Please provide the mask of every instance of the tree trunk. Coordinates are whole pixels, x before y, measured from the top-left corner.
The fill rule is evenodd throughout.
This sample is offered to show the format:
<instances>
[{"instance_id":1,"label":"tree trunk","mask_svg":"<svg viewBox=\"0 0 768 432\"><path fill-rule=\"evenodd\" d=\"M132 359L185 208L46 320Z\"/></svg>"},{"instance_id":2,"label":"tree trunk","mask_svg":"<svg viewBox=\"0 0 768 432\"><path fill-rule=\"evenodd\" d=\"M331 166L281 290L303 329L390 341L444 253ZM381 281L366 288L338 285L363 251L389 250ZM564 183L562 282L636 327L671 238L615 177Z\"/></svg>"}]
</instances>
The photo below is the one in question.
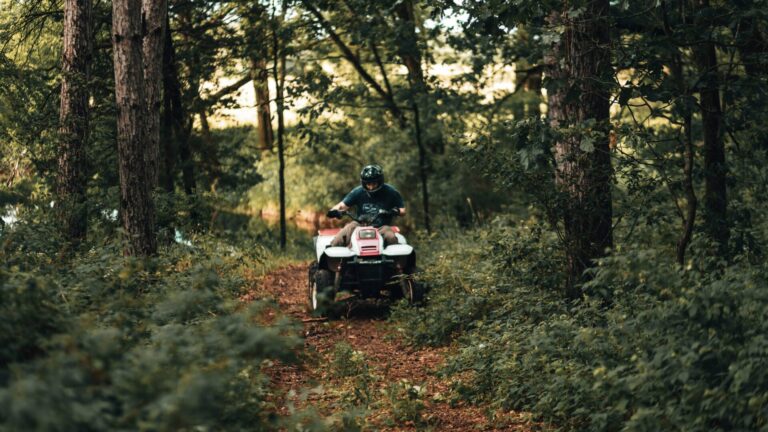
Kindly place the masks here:
<instances>
[{"instance_id":1,"label":"tree trunk","mask_svg":"<svg viewBox=\"0 0 768 432\"><path fill-rule=\"evenodd\" d=\"M173 41L169 34L166 44L166 49L171 51L171 62L173 69L169 82L173 84L171 92L175 133L178 149L182 172L182 178L184 190L187 195L191 195L196 192L195 165L190 144L190 138L192 131L194 114L190 114L186 111L182 101L181 85L175 61L176 54ZM197 76L189 76L189 94L199 100L199 82ZM192 19L188 14L180 14L179 17L184 27L189 27ZM193 42L188 34L183 34L184 42L189 45ZM200 63L199 54L194 55L193 64ZM169 30L171 25L167 24Z\"/></svg>"},{"instance_id":2,"label":"tree trunk","mask_svg":"<svg viewBox=\"0 0 768 432\"><path fill-rule=\"evenodd\" d=\"M441 126L437 120L435 108L432 102L425 79L421 62L422 58L416 31L416 19L412 0L406 0L401 2L395 7L395 13L400 22L398 38L398 52L408 71L408 79L411 91L412 109L414 113L414 128L419 157L419 172L422 194L422 205L424 213L424 222L427 233L431 232L431 219L429 202L428 181L429 164L425 148L436 154L444 154L444 147Z\"/></svg>"},{"instance_id":3,"label":"tree trunk","mask_svg":"<svg viewBox=\"0 0 768 432\"><path fill-rule=\"evenodd\" d=\"M61 93L60 102L60 122L59 126L60 144L58 163L57 193L62 214L63 229L70 242L77 243L85 238L87 226L87 210L86 189L87 183L85 150L87 141L89 108L88 103L88 81L90 57L91 0L66 0L64 6L64 22Z\"/></svg>"},{"instance_id":4,"label":"tree trunk","mask_svg":"<svg viewBox=\"0 0 768 432\"><path fill-rule=\"evenodd\" d=\"M161 119L161 141L160 146L162 150L163 162L159 175L159 184L168 193L173 193L175 189L175 183L177 163L176 137L178 128L175 119L176 103L180 103L179 88L175 86L176 74L172 41L167 14L166 17L166 34L164 38L163 63L163 107Z\"/></svg>"},{"instance_id":5,"label":"tree trunk","mask_svg":"<svg viewBox=\"0 0 768 432\"><path fill-rule=\"evenodd\" d=\"M399 3L395 8L395 13L401 24L398 36L398 52L408 71L409 78L412 84L411 88L418 103L423 124L422 132L423 140L432 153L444 154L444 143L441 125L437 118L435 105L432 101L428 86L425 80L422 64L422 57L416 31L416 19L412 0L406 0Z\"/></svg>"},{"instance_id":6,"label":"tree trunk","mask_svg":"<svg viewBox=\"0 0 768 432\"><path fill-rule=\"evenodd\" d=\"M165 0L142 0L143 48L143 74L145 82L145 117L147 133L147 150L145 154L147 161L147 173L151 189L156 188L159 183L160 157L160 118L162 98L162 75L164 39L167 9L167 4Z\"/></svg>"},{"instance_id":7,"label":"tree trunk","mask_svg":"<svg viewBox=\"0 0 768 432\"><path fill-rule=\"evenodd\" d=\"M274 144L273 128L271 122L270 96L269 91L268 80L269 74L265 58L252 58L251 63L253 83L256 98L257 110L257 127L259 135L259 146L262 151L271 151Z\"/></svg>"},{"instance_id":8,"label":"tree trunk","mask_svg":"<svg viewBox=\"0 0 768 432\"><path fill-rule=\"evenodd\" d=\"M192 122L189 120L181 125L184 127L179 128L178 131L177 140L179 148L179 155L182 168L182 178L184 190L187 195L191 195L196 192L195 167L189 140L192 128ZM183 111L178 114L181 115L183 121Z\"/></svg>"},{"instance_id":9,"label":"tree trunk","mask_svg":"<svg viewBox=\"0 0 768 432\"><path fill-rule=\"evenodd\" d=\"M419 157L419 172L422 195L422 203L424 214L424 220L425 228L428 234L431 234L431 219L429 203L430 199L428 188L428 175L426 151L422 138L420 111L418 106L414 101L413 105L415 134Z\"/></svg>"},{"instance_id":10,"label":"tree trunk","mask_svg":"<svg viewBox=\"0 0 768 432\"><path fill-rule=\"evenodd\" d=\"M595 0L586 2L586 11L575 20L563 14L555 14L551 17L552 23L564 26L565 30L548 57L553 81L556 85L549 89L549 113L551 125L562 132L562 138L555 144L556 170L556 182L562 197L562 211L566 257L566 296L571 299L580 297L579 284L584 281L584 271L593 264L594 259L604 256L607 248L612 247L612 214L611 181L612 172L609 149L609 110L610 86L613 80L611 61L608 14L609 0ZM589 129L600 133L588 136Z\"/></svg>"},{"instance_id":11,"label":"tree trunk","mask_svg":"<svg viewBox=\"0 0 768 432\"><path fill-rule=\"evenodd\" d=\"M125 232L128 237L128 248L125 252L130 255L151 255L157 252L157 242L155 232L155 210L150 191L150 181L146 164L146 123L144 106L146 102L144 88L142 57L141 0L113 0L113 9L112 24L117 116L117 137L120 184L120 212Z\"/></svg>"},{"instance_id":12,"label":"tree trunk","mask_svg":"<svg viewBox=\"0 0 768 432\"><path fill-rule=\"evenodd\" d=\"M176 162L180 162L182 174L182 184L186 195L194 194L196 187L194 173L194 163L192 159L189 138L191 134L192 122L187 116L184 109L175 61L173 46L169 41L166 46L164 57L168 57L168 64L164 78L164 92L167 99L169 110L168 115L173 139L169 142L163 142L166 162L164 171L166 190L173 190L173 182L177 174ZM178 161L176 154L178 150Z\"/></svg>"},{"instance_id":13,"label":"tree trunk","mask_svg":"<svg viewBox=\"0 0 768 432\"><path fill-rule=\"evenodd\" d=\"M727 167L725 157L725 150L722 129L722 116L720 98L720 87L715 46L711 41L707 41L694 48L694 55L701 81L699 92L703 126L704 144L704 172L705 180L704 203L704 229L708 236L718 243L720 254L727 254L729 235L729 229L727 217L727 196L726 183ZM704 9L709 7L709 0L697 0L698 9Z\"/></svg>"},{"instance_id":14,"label":"tree trunk","mask_svg":"<svg viewBox=\"0 0 768 432\"><path fill-rule=\"evenodd\" d=\"M279 165L279 190L280 212L280 247L284 250L287 242L286 221L285 171L284 142L284 91L286 60L285 50L280 47L278 32L278 25L281 25L286 12L285 9L286 3L283 2L283 8L280 24L277 24L273 32L273 36L274 66L273 70L276 87L276 98L278 127L277 138Z\"/></svg>"}]
</instances>

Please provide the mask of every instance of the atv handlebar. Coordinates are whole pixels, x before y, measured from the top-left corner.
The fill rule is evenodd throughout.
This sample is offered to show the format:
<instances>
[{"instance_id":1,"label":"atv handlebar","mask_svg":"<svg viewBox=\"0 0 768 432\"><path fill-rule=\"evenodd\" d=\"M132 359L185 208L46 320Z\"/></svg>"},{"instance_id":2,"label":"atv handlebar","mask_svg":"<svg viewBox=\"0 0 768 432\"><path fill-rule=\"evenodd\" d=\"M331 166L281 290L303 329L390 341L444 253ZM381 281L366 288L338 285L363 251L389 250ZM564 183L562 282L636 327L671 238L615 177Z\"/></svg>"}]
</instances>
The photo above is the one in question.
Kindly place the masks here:
<instances>
[{"instance_id":1,"label":"atv handlebar","mask_svg":"<svg viewBox=\"0 0 768 432\"><path fill-rule=\"evenodd\" d=\"M329 210L326 216L330 218L342 219L345 216L349 217L350 219L363 225L371 225L378 215L393 216L399 215L399 208L397 212L389 210L380 209L378 213L374 215L366 214L361 215L357 216L347 211Z\"/></svg>"}]
</instances>

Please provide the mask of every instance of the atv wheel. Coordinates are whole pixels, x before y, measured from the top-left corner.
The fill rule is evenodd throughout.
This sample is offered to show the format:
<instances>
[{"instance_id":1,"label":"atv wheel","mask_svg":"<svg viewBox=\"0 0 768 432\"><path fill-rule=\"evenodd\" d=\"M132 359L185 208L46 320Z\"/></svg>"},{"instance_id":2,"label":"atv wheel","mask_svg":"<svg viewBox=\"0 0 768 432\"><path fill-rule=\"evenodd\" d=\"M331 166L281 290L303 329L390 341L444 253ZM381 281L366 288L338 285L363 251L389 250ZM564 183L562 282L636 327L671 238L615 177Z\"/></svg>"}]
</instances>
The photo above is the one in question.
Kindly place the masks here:
<instances>
[{"instance_id":1,"label":"atv wheel","mask_svg":"<svg viewBox=\"0 0 768 432\"><path fill-rule=\"evenodd\" d=\"M332 307L334 303L336 291L334 285L334 276L332 272L324 269L318 269L317 263L313 263L309 270L308 297L308 311L315 316L327 316L331 313Z\"/></svg>"},{"instance_id":2,"label":"atv wheel","mask_svg":"<svg viewBox=\"0 0 768 432\"><path fill-rule=\"evenodd\" d=\"M425 294L424 286L420 283L413 279L413 277L409 275L410 276L405 277L400 281L400 285L402 296L407 300L410 305L419 304L423 302Z\"/></svg>"}]
</instances>

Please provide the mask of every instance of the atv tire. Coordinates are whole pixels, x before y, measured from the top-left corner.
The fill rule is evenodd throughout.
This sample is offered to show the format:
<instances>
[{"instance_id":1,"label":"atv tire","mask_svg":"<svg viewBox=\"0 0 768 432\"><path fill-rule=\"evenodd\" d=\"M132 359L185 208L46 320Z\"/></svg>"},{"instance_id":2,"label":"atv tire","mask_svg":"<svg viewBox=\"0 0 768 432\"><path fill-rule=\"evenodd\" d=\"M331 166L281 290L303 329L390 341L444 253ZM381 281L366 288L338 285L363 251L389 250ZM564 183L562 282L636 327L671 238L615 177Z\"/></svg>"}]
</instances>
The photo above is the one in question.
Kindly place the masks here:
<instances>
[{"instance_id":1,"label":"atv tire","mask_svg":"<svg viewBox=\"0 0 768 432\"><path fill-rule=\"evenodd\" d=\"M308 287L307 310L314 316L330 316L335 300L336 290L334 286L334 274L328 270L324 269L318 269L318 264L314 263L309 267Z\"/></svg>"},{"instance_id":2,"label":"atv tire","mask_svg":"<svg viewBox=\"0 0 768 432\"><path fill-rule=\"evenodd\" d=\"M425 295L424 285L415 280L410 274L400 280L401 297L406 299L410 305L418 305L423 303Z\"/></svg>"}]
</instances>

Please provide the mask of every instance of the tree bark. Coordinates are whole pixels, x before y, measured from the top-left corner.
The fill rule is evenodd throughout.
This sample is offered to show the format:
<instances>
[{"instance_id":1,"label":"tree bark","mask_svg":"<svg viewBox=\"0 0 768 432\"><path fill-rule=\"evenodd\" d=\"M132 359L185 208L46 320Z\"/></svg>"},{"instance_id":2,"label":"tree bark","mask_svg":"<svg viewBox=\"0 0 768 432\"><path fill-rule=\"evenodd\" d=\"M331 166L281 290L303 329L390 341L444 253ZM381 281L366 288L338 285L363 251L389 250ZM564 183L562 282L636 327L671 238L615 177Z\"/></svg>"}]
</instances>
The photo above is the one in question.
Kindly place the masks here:
<instances>
[{"instance_id":1,"label":"tree bark","mask_svg":"<svg viewBox=\"0 0 768 432\"><path fill-rule=\"evenodd\" d=\"M726 184L727 170L724 141L722 129L722 116L720 97L720 82L717 69L717 62L715 46L711 41L706 41L694 48L694 55L698 70L701 77L699 92L702 117L704 141L704 172L705 180L704 203L704 230L710 238L718 243L719 252L727 255L728 240L730 235L727 217L727 191ZM696 5L700 10L709 7L709 0L697 0Z\"/></svg>"},{"instance_id":2,"label":"tree bark","mask_svg":"<svg viewBox=\"0 0 768 432\"><path fill-rule=\"evenodd\" d=\"M145 84L145 117L147 133L147 150L145 154L147 161L148 178L152 190L159 185L160 158L160 117L163 91L162 86L163 82L162 75L164 39L167 9L166 0L142 0L143 54L143 73Z\"/></svg>"},{"instance_id":3,"label":"tree bark","mask_svg":"<svg viewBox=\"0 0 768 432\"><path fill-rule=\"evenodd\" d=\"M60 136L60 145L58 159L57 193L62 214L63 229L68 239L73 243L77 243L85 239L87 228L87 208L86 189L87 185L86 164L86 147L88 136L89 98L88 83L90 58L91 0L66 0L64 6L64 22L61 89L59 130Z\"/></svg>"},{"instance_id":4,"label":"tree bark","mask_svg":"<svg viewBox=\"0 0 768 432\"><path fill-rule=\"evenodd\" d=\"M609 150L609 104L612 75L608 14L609 0L586 1L584 14L575 19L562 14L552 14L550 23L562 25L566 29L548 57L554 86L549 89L549 113L551 125L561 131L562 136L555 145L557 187L562 195L563 240L566 251L566 276L565 295L573 300L581 295L578 285L585 280L584 271L593 265L593 260L603 256L612 245L612 213L611 182L612 170ZM600 132L598 136L587 136L588 129Z\"/></svg>"},{"instance_id":5,"label":"tree bark","mask_svg":"<svg viewBox=\"0 0 768 432\"><path fill-rule=\"evenodd\" d=\"M113 0L112 26L117 116L117 135L120 187L120 212L125 232L128 237L127 255L151 255L157 252L157 242L155 232L155 211L150 190L150 181L146 161L146 123L144 105L146 101L145 97L142 58L141 0Z\"/></svg>"},{"instance_id":6,"label":"tree bark","mask_svg":"<svg viewBox=\"0 0 768 432\"><path fill-rule=\"evenodd\" d=\"M269 93L268 78L269 74L265 58L251 58L251 74L256 98L257 110L257 127L259 135L259 146L262 151L271 151L274 144L274 138L271 120L270 95Z\"/></svg>"}]
</instances>

